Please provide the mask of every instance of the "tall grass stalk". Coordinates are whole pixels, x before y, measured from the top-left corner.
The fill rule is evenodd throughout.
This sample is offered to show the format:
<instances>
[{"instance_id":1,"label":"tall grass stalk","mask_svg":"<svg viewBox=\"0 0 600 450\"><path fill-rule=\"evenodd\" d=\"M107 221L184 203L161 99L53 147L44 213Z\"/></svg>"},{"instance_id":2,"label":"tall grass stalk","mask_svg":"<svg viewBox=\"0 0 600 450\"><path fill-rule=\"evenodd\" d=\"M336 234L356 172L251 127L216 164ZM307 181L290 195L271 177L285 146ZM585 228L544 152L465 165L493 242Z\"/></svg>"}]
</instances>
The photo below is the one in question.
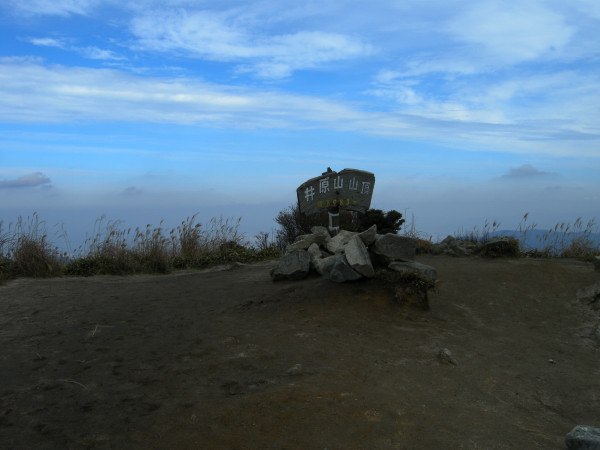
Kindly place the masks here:
<instances>
[{"instance_id":1,"label":"tall grass stalk","mask_svg":"<svg viewBox=\"0 0 600 450\"><path fill-rule=\"evenodd\" d=\"M461 240L474 243L483 243L489 241L499 229L501 224L495 220L491 223L486 219L482 228L474 226L472 230L468 231L462 230L456 233L456 237Z\"/></svg>"},{"instance_id":2,"label":"tall grass stalk","mask_svg":"<svg viewBox=\"0 0 600 450\"><path fill-rule=\"evenodd\" d=\"M593 239L592 235L598 233L598 226L594 217L586 222L582 217L578 217L573 223L567 222L562 222L558 223L553 227L541 234L536 235L536 243L534 246L527 244L527 235L537 228L537 224L527 224L529 213L526 213L519 224L519 232L522 237L522 245L527 256L556 257L578 258L588 260L600 254L600 244Z\"/></svg>"}]
</instances>

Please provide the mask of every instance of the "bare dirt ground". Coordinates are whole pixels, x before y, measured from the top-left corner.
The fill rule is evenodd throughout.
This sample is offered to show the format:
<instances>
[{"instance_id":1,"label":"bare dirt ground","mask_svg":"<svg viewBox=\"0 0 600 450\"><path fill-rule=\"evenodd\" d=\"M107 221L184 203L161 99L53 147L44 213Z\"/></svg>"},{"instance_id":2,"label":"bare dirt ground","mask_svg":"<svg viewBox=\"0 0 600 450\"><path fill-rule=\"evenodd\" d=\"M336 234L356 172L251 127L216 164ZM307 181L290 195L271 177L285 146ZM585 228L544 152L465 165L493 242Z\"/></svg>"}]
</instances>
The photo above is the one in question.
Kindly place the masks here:
<instances>
[{"instance_id":1,"label":"bare dirt ground","mask_svg":"<svg viewBox=\"0 0 600 450\"><path fill-rule=\"evenodd\" d=\"M165 276L103 277L13 281L0 288L0 448L46 449L87 448L246 448L329 449L564 448L564 435L576 424L600 426L600 345L595 335L599 314L575 299L577 291L600 280L590 264L572 261L461 259L430 255L417 260L438 268L438 292L430 292L430 312L398 306L374 280L340 285L315 277L295 282L271 282L269 272L272 262L219 271L181 272ZM438 358L439 349L450 349L456 365Z\"/></svg>"}]
</instances>

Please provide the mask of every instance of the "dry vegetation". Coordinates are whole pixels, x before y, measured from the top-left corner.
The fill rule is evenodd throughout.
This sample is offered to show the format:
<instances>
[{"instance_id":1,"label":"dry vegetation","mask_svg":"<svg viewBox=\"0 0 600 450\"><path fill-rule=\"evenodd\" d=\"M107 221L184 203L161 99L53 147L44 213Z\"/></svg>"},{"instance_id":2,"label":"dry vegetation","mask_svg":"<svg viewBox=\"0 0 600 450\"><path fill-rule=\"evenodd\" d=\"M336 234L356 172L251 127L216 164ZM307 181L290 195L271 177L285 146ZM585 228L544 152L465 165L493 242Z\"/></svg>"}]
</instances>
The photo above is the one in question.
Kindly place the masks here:
<instances>
[{"instance_id":1,"label":"dry vegetation","mask_svg":"<svg viewBox=\"0 0 600 450\"><path fill-rule=\"evenodd\" d=\"M93 234L82 246L74 250L70 248L66 232L62 229L53 237L65 240L68 251L62 253L52 243L45 223L35 213L26 219L19 217L15 223L10 223L6 229L0 221L0 281L20 277L41 277L66 275L77 276L89 276L99 274L111 274L118 275L142 273L167 273L175 269L202 268L214 265L238 262L247 263L280 257L280 251L264 233L260 234L255 245L250 245L239 231L240 218L213 218L205 226L197 221L195 215L187 218L176 228L164 229L161 222L157 228L149 224L143 229L124 228L120 221L107 220L104 216L96 221Z\"/></svg>"},{"instance_id":2,"label":"dry vegetation","mask_svg":"<svg viewBox=\"0 0 600 450\"><path fill-rule=\"evenodd\" d=\"M197 221L196 215L188 217L175 228L164 229L162 221L157 228L149 224L144 228L124 228L122 222L109 220L104 216L96 221L92 235L75 251L70 248L66 233L62 227L51 237L45 223L35 213L27 218L19 217L17 221L6 226L0 220L0 282L17 277L82 276L105 274L167 273L173 270L206 267L237 262L246 263L281 257L282 248L281 235L274 238L266 232L257 233L254 244L248 243L239 231L241 218L213 218L206 225ZM600 244L591 237L598 229L594 218L586 222L580 217L573 223L559 223L552 229L542 234L536 233L536 245L528 245L527 235L533 233L537 225L527 223L529 214L525 214L517 230L520 236L519 255L525 257L564 257L590 260L600 253ZM501 225L495 221L490 224L487 220L483 227L456 234L459 239L475 242L485 242L495 235ZM423 254L429 253L433 245L432 239L415 230L414 223L402 232L416 239L418 253ZM68 251L61 253L53 243L58 239L64 240ZM294 222L293 232L297 234L301 228ZM279 223L283 230L287 232L287 227ZM288 240L294 237L285 235Z\"/></svg>"}]
</instances>

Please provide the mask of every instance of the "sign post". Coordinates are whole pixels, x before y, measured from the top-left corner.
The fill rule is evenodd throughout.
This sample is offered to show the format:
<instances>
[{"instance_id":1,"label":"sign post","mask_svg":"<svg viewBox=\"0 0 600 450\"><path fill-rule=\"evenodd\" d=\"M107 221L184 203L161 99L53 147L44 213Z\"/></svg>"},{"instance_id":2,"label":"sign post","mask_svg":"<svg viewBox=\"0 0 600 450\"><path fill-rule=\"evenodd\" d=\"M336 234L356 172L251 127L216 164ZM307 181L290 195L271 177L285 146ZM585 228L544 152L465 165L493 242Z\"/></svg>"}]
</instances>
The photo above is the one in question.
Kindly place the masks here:
<instances>
[{"instance_id":1,"label":"sign post","mask_svg":"<svg viewBox=\"0 0 600 450\"><path fill-rule=\"evenodd\" d=\"M320 213L322 211L327 210L329 214L329 230L335 233L339 228L339 210L342 209L364 213L369 209L375 182L375 177L373 173L355 169L344 169L340 172L336 172L329 169L320 176L310 179L297 188L298 205L301 213L308 215Z\"/></svg>"}]
</instances>

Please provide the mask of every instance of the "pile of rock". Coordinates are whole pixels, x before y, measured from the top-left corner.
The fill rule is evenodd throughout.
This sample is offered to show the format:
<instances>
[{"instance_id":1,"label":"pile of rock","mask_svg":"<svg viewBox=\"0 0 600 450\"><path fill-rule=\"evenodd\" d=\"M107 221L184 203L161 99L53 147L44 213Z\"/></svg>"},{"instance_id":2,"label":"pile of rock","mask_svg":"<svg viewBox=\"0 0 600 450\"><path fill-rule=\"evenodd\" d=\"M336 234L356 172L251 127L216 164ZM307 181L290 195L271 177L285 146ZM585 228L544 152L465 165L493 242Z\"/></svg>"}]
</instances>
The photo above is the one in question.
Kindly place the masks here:
<instances>
[{"instance_id":1,"label":"pile of rock","mask_svg":"<svg viewBox=\"0 0 600 450\"><path fill-rule=\"evenodd\" d=\"M383 235L377 233L377 229L374 225L366 231L359 233L342 230L332 238L326 227L316 226L311 229L311 234L299 236L287 249L285 254L271 272L272 280L291 279L301 279L307 276L311 270L337 283L357 280L364 277L369 278L374 276L376 269L383 267L393 271L411 273L429 281L435 281L437 275L435 268L415 262L415 239L390 233Z\"/></svg>"},{"instance_id":2,"label":"pile of rock","mask_svg":"<svg viewBox=\"0 0 600 450\"><path fill-rule=\"evenodd\" d=\"M430 251L434 254L441 254L455 256L459 257L476 255L496 257L500 256L511 257L515 257L519 256L519 249L518 242L513 238L503 236L499 236L491 238L485 242L481 242L477 243L456 238L452 236L448 236L439 243L433 245Z\"/></svg>"}]
</instances>

